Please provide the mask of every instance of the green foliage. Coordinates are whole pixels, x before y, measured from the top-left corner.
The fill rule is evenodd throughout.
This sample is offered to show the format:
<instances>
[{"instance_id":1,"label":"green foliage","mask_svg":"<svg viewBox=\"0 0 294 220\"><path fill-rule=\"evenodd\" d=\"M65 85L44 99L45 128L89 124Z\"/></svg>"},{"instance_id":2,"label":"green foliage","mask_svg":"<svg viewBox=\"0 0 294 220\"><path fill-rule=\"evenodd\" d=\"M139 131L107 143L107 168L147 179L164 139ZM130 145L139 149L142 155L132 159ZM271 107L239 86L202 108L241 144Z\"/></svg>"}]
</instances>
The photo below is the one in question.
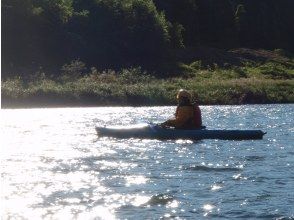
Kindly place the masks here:
<instances>
[{"instance_id":1,"label":"green foliage","mask_svg":"<svg viewBox=\"0 0 294 220\"><path fill-rule=\"evenodd\" d=\"M201 104L232 104L255 103L290 103L294 102L294 79L274 79L268 78L268 70L264 73L253 72L253 70L268 68L273 68L271 62L263 65L242 67L238 71L236 67L230 69L226 69L216 66L211 70L201 69L195 74L185 78L179 77L164 79L158 79L149 75L140 68L135 68L123 69L119 71L109 70L100 72L96 69L92 68L89 73L82 74L74 81L70 78L59 81L50 79L42 72L38 73L31 82L25 83L23 79L18 77L5 80L2 81L1 89L2 95L2 105L6 107L21 106L39 106L54 105L69 106L92 105L96 106L107 105L172 105L176 104L175 95L180 87L190 90L198 99ZM79 64L78 60L66 65L73 73L80 73L85 68L72 68L71 64ZM289 74L293 74L293 70L283 67L283 71L285 71ZM245 78L240 72L248 74ZM83 63L77 66L83 67Z\"/></svg>"},{"instance_id":2,"label":"green foliage","mask_svg":"<svg viewBox=\"0 0 294 220\"><path fill-rule=\"evenodd\" d=\"M95 24L91 24L87 28L91 34L85 32L86 35L81 34L92 46L88 52L88 56L96 59L100 59L100 66L116 67L126 64L133 66L140 65L144 67L151 67L155 68L158 65L165 53L170 40L169 25L165 18L164 14L157 11L155 6L151 0L145 1L141 0L115 1L101 0L96 2L89 10L90 11L89 18L90 22L95 21Z\"/></svg>"},{"instance_id":3,"label":"green foliage","mask_svg":"<svg viewBox=\"0 0 294 220\"><path fill-rule=\"evenodd\" d=\"M6 97L13 98L22 97L23 91L24 91L23 86L23 82L21 78L19 77L15 77L13 78L8 80L1 83L1 96L5 98Z\"/></svg>"},{"instance_id":4,"label":"green foliage","mask_svg":"<svg viewBox=\"0 0 294 220\"><path fill-rule=\"evenodd\" d=\"M294 79L294 70L293 68L289 70L283 65L275 63L270 62L262 65L258 67L259 73L265 75L273 79Z\"/></svg>"},{"instance_id":5,"label":"green foliage","mask_svg":"<svg viewBox=\"0 0 294 220\"><path fill-rule=\"evenodd\" d=\"M180 63L178 64L180 69L183 73L187 75L187 74L190 75L197 74L197 72L199 72L202 68L202 63L199 59L199 61L195 61L189 64Z\"/></svg>"},{"instance_id":6,"label":"green foliage","mask_svg":"<svg viewBox=\"0 0 294 220\"><path fill-rule=\"evenodd\" d=\"M61 76L61 80L64 81L71 81L69 80L75 81L80 78L84 73L85 75L86 67L85 63L84 63L79 60L72 60L71 63L63 65L61 69L62 73Z\"/></svg>"},{"instance_id":7,"label":"green foliage","mask_svg":"<svg viewBox=\"0 0 294 220\"><path fill-rule=\"evenodd\" d=\"M269 49L281 48L276 53L283 54L293 53L293 16L292 9L294 5L293 0L278 1L274 0L245 1L241 0L153 0L3 0L1 4L2 14L2 73L4 77L10 77L21 72L23 76L36 71L41 67L45 70L60 75L59 67L72 60L81 59L88 65L95 66L98 70L111 69L117 70L134 66L140 66L158 75L177 72L177 63L190 63L195 59L200 60L202 56L196 56L186 60L180 55L189 53L190 49L196 55L200 46L205 46L228 49L236 47L264 48ZM190 65L182 67L190 71L198 69Z\"/></svg>"},{"instance_id":8,"label":"green foliage","mask_svg":"<svg viewBox=\"0 0 294 220\"><path fill-rule=\"evenodd\" d=\"M153 78L144 71L139 67L137 68L123 69L117 74L119 74L118 77L119 81L123 84L134 84L139 82L143 82L147 83L151 81Z\"/></svg>"},{"instance_id":9,"label":"green foliage","mask_svg":"<svg viewBox=\"0 0 294 220\"><path fill-rule=\"evenodd\" d=\"M32 8L33 12L37 10L37 12L42 12L35 15L40 15L44 17L47 21L51 21L53 23L67 23L73 15L74 14L73 1L74 0L38 0L40 1L35 1L35 5L34 3Z\"/></svg>"}]
</instances>

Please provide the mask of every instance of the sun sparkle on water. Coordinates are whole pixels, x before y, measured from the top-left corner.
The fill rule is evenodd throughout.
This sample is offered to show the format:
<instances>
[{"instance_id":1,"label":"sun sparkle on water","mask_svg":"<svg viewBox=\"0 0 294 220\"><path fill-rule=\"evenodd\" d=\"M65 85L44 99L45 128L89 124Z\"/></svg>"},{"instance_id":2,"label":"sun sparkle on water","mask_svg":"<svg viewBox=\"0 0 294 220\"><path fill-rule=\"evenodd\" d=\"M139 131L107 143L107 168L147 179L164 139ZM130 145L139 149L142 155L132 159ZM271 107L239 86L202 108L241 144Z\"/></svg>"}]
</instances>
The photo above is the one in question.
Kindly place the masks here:
<instances>
[{"instance_id":1,"label":"sun sparkle on water","mask_svg":"<svg viewBox=\"0 0 294 220\"><path fill-rule=\"evenodd\" d=\"M138 124L150 121L163 121L174 113L175 107L127 108L78 108L1 110L1 196L2 212L0 218L7 219L115 219L143 219L151 216L157 219L166 217L178 219L200 219L211 216L226 218L233 216L237 218L244 214L253 219L259 218L268 213L278 218L287 218L294 215L289 202L293 197L290 173L293 169L292 127L293 121L293 105L264 106L203 106L203 118L208 128L223 129L233 128L250 129L267 129L268 133L264 139L259 141L233 141L211 140L195 142L184 140L171 141L167 140L142 140L136 139L124 140L97 137L94 126ZM256 203L260 204L260 212L256 212ZM241 206L245 213L237 214ZM276 108L280 109L279 115L274 112ZM260 192L260 196L256 196L256 191Z\"/></svg>"}]
</instances>

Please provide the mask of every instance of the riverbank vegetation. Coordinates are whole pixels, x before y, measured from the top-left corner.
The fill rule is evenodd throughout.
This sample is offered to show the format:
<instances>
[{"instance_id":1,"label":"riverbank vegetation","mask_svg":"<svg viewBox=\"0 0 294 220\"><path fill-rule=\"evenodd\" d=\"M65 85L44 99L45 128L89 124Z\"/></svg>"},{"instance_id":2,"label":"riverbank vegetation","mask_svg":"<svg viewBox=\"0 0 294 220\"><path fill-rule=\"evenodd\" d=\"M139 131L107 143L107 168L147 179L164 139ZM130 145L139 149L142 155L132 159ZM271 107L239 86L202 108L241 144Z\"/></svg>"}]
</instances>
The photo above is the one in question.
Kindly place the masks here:
<instances>
[{"instance_id":1,"label":"riverbank vegetation","mask_svg":"<svg viewBox=\"0 0 294 220\"><path fill-rule=\"evenodd\" d=\"M222 68L215 65L209 68L202 68L200 61L181 65L184 73L181 77L177 76L165 78L157 78L145 72L140 68L123 69L120 71L109 70L100 72L96 69L92 68L87 72L84 64L79 61L75 61L63 67L63 72L58 79L49 77L44 72L40 72L30 78L25 79L20 77L6 80L2 82L2 105L7 107L58 106L120 106L131 105L135 106L142 105L171 105L175 104L175 95L179 88L185 88L191 91L200 104L243 104L266 103L294 103L294 70L283 65L269 62L258 66L251 64L242 67Z\"/></svg>"},{"instance_id":2,"label":"riverbank vegetation","mask_svg":"<svg viewBox=\"0 0 294 220\"><path fill-rule=\"evenodd\" d=\"M174 103L174 95L179 88L187 88L197 95L201 104L275 103L293 102L293 69L294 35L292 21L294 17L292 10L294 4L293 0L278 1L274 0L245 1L239 0L108 0L5 0L1 2L2 19L1 102L3 107L40 106L119 105L165 105Z\"/></svg>"}]
</instances>

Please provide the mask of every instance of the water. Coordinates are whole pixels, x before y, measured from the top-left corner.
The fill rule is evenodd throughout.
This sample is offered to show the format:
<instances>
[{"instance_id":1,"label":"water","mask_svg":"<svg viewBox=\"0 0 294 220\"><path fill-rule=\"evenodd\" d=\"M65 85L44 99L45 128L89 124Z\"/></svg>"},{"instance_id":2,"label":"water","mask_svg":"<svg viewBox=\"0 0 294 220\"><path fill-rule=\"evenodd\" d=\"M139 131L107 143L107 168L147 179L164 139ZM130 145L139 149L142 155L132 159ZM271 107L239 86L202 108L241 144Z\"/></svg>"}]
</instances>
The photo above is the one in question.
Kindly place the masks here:
<instances>
[{"instance_id":1,"label":"water","mask_svg":"<svg viewBox=\"0 0 294 220\"><path fill-rule=\"evenodd\" d=\"M170 107L116 108L70 108L1 110L1 219L158 219L162 218L191 219L213 218L218 219L237 218L294 219L294 213L294 129L293 104L287 105L210 106L202 106L203 120L207 128L228 129L260 129L267 132L263 140L235 141L213 140L194 141L186 140L167 141L153 140L97 138L94 129L95 125L128 125L149 122L160 122L172 115L174 108Z\"/></svg>"}]
</instances>

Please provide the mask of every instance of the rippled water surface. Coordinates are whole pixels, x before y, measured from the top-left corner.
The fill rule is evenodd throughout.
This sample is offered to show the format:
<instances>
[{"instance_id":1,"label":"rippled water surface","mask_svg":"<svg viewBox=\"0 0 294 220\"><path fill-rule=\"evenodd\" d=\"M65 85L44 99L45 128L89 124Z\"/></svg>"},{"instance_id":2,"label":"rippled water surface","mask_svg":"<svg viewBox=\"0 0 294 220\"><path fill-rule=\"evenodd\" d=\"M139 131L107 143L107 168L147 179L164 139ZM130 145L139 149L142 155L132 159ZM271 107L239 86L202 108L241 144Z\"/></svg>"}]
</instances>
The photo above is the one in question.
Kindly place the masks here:
<instances>
[{"instance_id":1,"label":"rippled water surface","mask_svg":"<svg viewBox=\"0 0 294 220\"><path fill-rule=\"evenodd\" d=\"M95 125L131 125L149 122L160 122L171 116L175 109L171 107L115 108L69 108L1 110L1 219L17 218L24 219L152 219L168 218L189 219L216 218L252 218L289 219L294 218L294 105L213 106L202 106L204 124L211 129L260 129L267 132L263 140L235 141L213 140L194 141L186 140L172 140L168 141L154 140L98 138L94 130Z\"/></svg>"}]
</instances>

